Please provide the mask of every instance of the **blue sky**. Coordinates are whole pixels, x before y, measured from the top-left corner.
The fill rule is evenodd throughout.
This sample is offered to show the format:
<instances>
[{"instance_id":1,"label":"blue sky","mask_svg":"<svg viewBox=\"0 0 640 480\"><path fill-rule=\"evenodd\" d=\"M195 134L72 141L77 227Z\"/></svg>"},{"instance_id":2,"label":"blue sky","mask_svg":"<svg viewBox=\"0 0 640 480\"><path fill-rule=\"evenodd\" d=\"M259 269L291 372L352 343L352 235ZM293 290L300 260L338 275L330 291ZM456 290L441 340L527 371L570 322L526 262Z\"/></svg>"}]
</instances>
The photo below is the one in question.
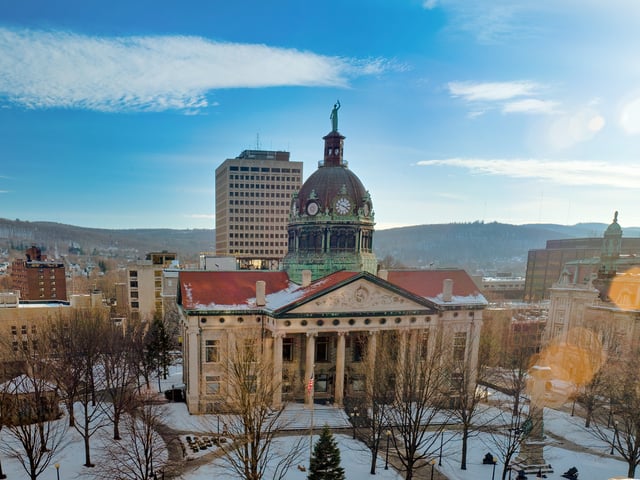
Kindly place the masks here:
<instances>
[{"instance_id":1,"label":"blue sky","mask_svg":"<svg viewBox=\"0 0 640 480\"><path fill-rule=\"evenodd\" d=\"M214 168L248 148L289 150L293 160L303 161L306 179L322 160L323 136L331 130L329 114L337 98L341 103L339 130L346 136L345 157L372 195L378 229L407 225L475 221L521 223L609 222L617 209L622 227L640 225L640 3L635 0L388 0L303 2L299 1L120 1L23 0L0 5L0 217L52 221L100 228L214 228Z\"/></svg>"}]
</instances>

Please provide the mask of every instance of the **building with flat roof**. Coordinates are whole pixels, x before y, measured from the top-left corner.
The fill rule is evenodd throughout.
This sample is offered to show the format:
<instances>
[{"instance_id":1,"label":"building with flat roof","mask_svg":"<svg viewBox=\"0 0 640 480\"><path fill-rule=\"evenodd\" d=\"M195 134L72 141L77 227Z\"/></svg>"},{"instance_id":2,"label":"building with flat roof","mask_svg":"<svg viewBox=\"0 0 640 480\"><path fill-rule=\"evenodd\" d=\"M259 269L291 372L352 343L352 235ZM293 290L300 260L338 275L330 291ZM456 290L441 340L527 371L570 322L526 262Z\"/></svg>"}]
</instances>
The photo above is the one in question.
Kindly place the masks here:
<instances>
[{"instance_id":1,"label":"building with flat roof","mask_svg":"<svg viewBox=\"0 0 640 480\"><path fill-rule=\"evenodd\" d=\"M175 265L177 258L177 253L163 251L165 252L152 252L147 254L145 260L140 260L127 268L128 305L131 319L148 321L152 320L155 313L164 316L165 304L163 300L163 270Z\"/></svg>"},{"instance_id":2,"label":"building with flat roof","mask_svg":"<svg viewBox=\"0 0 640 480\"><path fill-rule=\"evenodd\" d=\"M302 184L303 163L290 161L290 153L285 151L245 150L237 158L225 160L216 170L215 199L216 225L216 256L235 256L240 269L279 269L281 260L287 254L287 229L292 195L299 190Z\"/></svg>"},{"instance_id":3,"label":"building with flat roof","mask_svg":"<svg viewBox=\"0 0 640 480\"><path fill-rule=\"evenodd\" d=\"M43 255L40 248L33 246L26 250L24 259L16 259L11 266L11 278L13 289L20 291L20 302L66 302L67 296L65 269L64 262L60 261L48 260L46 255Z\"/></svg>"},{"instance_id":4,"label":"building with flat roof","mask_svg":"<svg viewBox=\"0 0 640 480\"><path fill-rule=\"evenodd\" d=\"M584 238L553 240L547 241L545 249L535 249L528 252L524 291L524 300L530 302L550 299L550 289L554 283L558 281L565 265L569 262L578 261L585 261L590 262L592 258L597 258L596 265L600 264L599 258L602 249L604 237ZM621 238L620 254L632 254L640 252L640 238Z\"/></svg>"}]
</instances>

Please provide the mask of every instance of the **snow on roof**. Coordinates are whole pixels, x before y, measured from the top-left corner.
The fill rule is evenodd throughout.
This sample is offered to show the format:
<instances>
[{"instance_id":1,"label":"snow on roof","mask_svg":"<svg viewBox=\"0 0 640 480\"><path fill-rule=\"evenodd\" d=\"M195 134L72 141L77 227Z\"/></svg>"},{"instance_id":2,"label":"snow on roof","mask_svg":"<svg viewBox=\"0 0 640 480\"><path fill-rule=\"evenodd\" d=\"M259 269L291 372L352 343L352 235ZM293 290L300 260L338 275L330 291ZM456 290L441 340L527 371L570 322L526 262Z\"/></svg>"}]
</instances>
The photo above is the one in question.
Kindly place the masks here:
<instances>
[{"instance_id":1,"label":"snow on roof","mask_svg":"<svg viewBox=\"0 0 640 480\"><path fill-rule=\"evenodd\" d=\"M22 374L0 385L0 391L11 394L20 394L33 393L37 391L56 391L57 386L42 379L37 378Z\"/></svg>"},{"instance_id":2,"label":"snow on roof","mask_svg":"<svg viewBox=\"0 0 640 480\"><path fill-rule=\"evenodd\" d=\"M487 301L466 271L459 269L441 270L390 270L387 277L389 282L439 305L488 305ZM451 301L445 301L443 294L444 280L453 280Z\"/></svg>"},{"instance_id":3,"label":"snow on roof","mask_svg":"<svg viewBox=\"0 0 640 480\"><path fill-rule=\"evenodd\" d=\"M360 272L339 271L317 280L304 288L290 281L286 272L262 271L182 271L180 275L181 303L185 310L249 310L261 308L272 311L276 311L329 290L357 276L363 276ZM469 275L463 270L400 270L388 272L388 282L409 292L442 306L486 306L487 302ZM265 281L265 307L258 306L256 300L256 285L258 281ZM443 280L453 280L451 300L445 300L443 294Z\"/></svg>"},{"instance_id":4,"label":"snow on roof","mask_svg":"<svg viewBox=\"0 0 640 480\"><path fill-rule=\"evenodd\" d=\"M256 282L261 280L266 282L265 308L274 311L328 289L347 279L356 276L358 272L337 272L315 281L306 287L302 287L290 281L285 272L228 271L200 271L198 272L181 272L180 279L180 285L183 296L182 301L183 307L188 310L246 310L259 308L256 303ZM189 275L195 273L199 275Z\"/></svg>"}]
</instances>

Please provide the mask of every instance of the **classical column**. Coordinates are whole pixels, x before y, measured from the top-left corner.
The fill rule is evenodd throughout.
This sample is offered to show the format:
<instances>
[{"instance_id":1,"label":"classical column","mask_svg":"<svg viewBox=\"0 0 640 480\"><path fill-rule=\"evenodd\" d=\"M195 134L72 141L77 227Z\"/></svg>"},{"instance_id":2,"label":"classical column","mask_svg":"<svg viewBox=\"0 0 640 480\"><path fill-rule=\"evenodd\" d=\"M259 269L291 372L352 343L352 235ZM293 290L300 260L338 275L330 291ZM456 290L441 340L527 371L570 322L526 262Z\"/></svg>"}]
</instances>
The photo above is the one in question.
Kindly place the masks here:
<instances>
[{"instance_id":1,"label":"classical column","mask_svg":"<svg viewBox=\"0 0 640 480\"><path fill-rule=\"evenodd\" d=\"M374 331L370 331L368 340L366 348L366 356L367 356L366 360L370 366L375 365L376 352L377 348L378 332Z\"/></svg>"},{"instance_id":2,"label":"classical column","mask_svg":"<svg viewBox=\"0 0 640 480\"><path fill-rule=\"evenodd\" d=\"M400 343L398 347L398 360L396 370L396 386L397 394L398 398L402 398L402 390L404 386L405 379L404 381L405 372L407 368L408 358L407 346L408 342L408 333L406 330L399 332L399 337Z\"/></svg>"},{"instance_id":3,"label":"classical column","mask_svg":"<svg viewBox=\"0 0 640 480\"><path fill-rule=\"evenodd\" d=\"M310 382L314 373L315 351L315 338L317 334L316 332L308 332L307 335L305 374L305 383L304 387L305 395L305 405L310 406L313 404L314 388L309 388Z\"/></svg>"},{"instance_id":4,"label":"classical column","mask_svg":"<svg viewBox=\"0 0 640 480\"><path fill-rule=\"evenodd\" d=\"M283 357L282 359L283 347L283 338L284 334L280 333L273 333L273 366L274 384L275 386L273 400L274 408L279 408L282 404L282 390L283 384L282 367Z\"/></svg>"},{"instance_id":5,"label":"classical column","mask_svg":"<svg viewBox=\"0 0 640 480\"><path fill-rule=\"evenodd\" d=\"M346 332L338 332L337 342L336 363L334 399L334 404L337 406L342 406L344 398L344 382L345 360L345 340Z\"/></svg>"},{"instance_id":6,"label":"classical column","mask_svg":"<svg viewBox=\"0 0 640 480\"><path fill-rule=\"evenodd\" d=\"M200 360L200 335L197 327L189 330L187 336L187 357L186 362L188 366L187 371L187 404L189 412L193 414L199 413L200 381L199 383Z\"/></svg>"}]
</instances>

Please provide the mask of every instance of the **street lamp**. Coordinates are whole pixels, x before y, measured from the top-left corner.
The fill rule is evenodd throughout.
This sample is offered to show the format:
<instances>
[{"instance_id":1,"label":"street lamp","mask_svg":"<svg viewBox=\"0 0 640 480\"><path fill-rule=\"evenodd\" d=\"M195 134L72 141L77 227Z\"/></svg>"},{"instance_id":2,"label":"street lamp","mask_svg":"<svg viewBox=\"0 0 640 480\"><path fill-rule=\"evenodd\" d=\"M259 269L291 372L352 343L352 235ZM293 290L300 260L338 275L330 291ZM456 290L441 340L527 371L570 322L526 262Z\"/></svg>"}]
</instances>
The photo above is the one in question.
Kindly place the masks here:
<instances>
[{"instance_id":1,"label":"street lamp","mask_svg":"<svg viewBox=\"0 0 640 480\"><path fill-rule=\"evenodd\" d=\"M497 462L497 458L495 457L493 457L492 460L493 467L492 476L492 480L496 479L495 478L495 470Z\"/></svg>"},{"instance_id":2,"label":"street lamp","mask_svg":"<svg viewBox=\"0 0 640 480\"><path fill-rule=\"evenodd\" d=\"M434 468L436 461L434 457L433 459L431 459L429 463L430 463L431 467L431 476L430 480L433 480L434 476Z\"/></svg>"},{"instance_id":3,"label":"street lamp","mask_svg":"<svg viewBox=\"0 0 640 480\"><path fill-rule=\"evenodd\" d=\"M60 475L59 473L60 465L59 463L55 463L54 466L56 470L56 474L57 480L60 480Z\"/></svg>"},{"instance_id":4,"label":"street lamp","mask_svg":"<svg viewBox=\"0 0 640 480\"><path fill-rule=\"evenodd\" d=\"M386 450L385 465L384 470L388 470L389 449L390 437L392 432L388 429L385 433L386 437Z\"/></svg>"},{"instance_id":5,"label":"street lamp","mask_svg":"<svg viewBox=\"0 0 640 480\"><path fill-rule=\"evenodd\" d=\"M614 433L612 438L612 442L611 446L610 455L613 455L614 453L614 448L617 436L617 428L618 422L617 420L613 422L614 429Z\"/></svg>"}]
</instances>

